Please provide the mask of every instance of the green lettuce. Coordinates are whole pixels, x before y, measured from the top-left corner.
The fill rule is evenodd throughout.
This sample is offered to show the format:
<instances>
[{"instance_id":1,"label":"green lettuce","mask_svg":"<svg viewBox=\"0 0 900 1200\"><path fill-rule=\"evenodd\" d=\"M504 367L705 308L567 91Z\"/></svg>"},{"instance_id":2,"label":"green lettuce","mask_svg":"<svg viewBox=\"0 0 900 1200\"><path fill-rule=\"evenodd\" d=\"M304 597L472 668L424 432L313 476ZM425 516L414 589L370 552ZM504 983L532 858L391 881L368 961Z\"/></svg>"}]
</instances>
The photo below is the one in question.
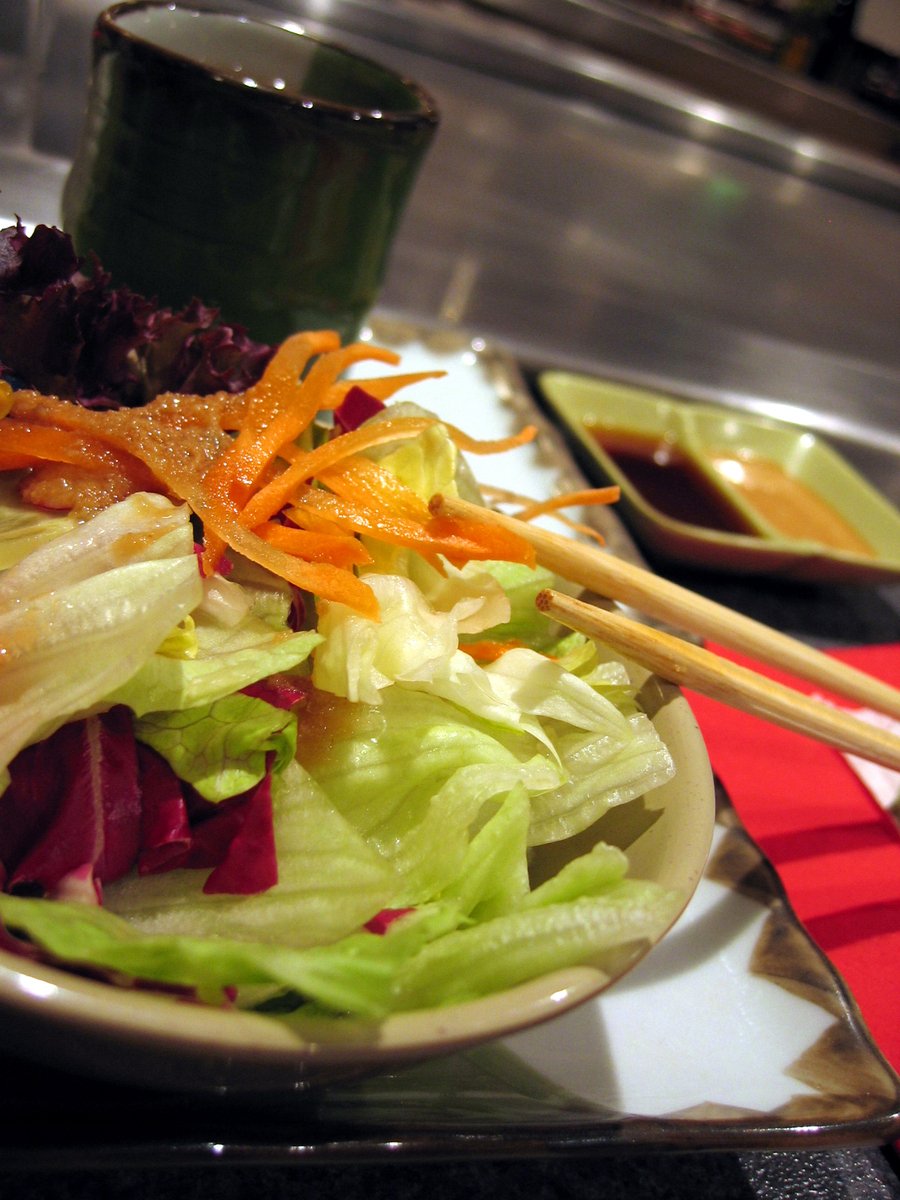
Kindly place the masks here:
<instances>
[{"instance_id":1,"label":"green lettuce","mask_svg":"<svg viewBox=\"0 0 900 1200\"><path fill-rule=\"evenodd\" d=\"M268 769L268 755L274 756L273 770L279 772L292 760L296 749L296 719L292 713L250 696L236 693L199 707L166 712L153 712L135 720L134 730L136 738L152 748L166 760L180 779L191 784L204 799L214 802L243 793L262 780Z\"/></svg>"},{"instance_id":2,"label":"green lettuce","mask_svg":"<svg viewBox=\"0 0 900 1200\"><path fill-rule=\"evenodd\" d=\"M582 674L527 647L511 649L485 668L460 649L451 614L435 611L412 580L380 575L372 579L384 617L376 623L339 605L330 606L318 629L325 640L316 652L313 677L317 686L357 704L344 741L321 767L339 805L343 796L357 808L376 786L392 809L405 810L419 776L437 766L446 774L439 786L449 789L449 756L458 770L468 763L501 764L519 774L533 798L529 840L532 845L571 836L590 826L604 811L668 780L675 770L670 756L652 724L634 703L634 690L621 664L611 669L574 649ZM376 785L369 777L376 762L380 775ZM389 823L383 838L387 841L397 833ZM403 844L409 847L411 830L406 829Z\"/></svg>"},{"instance_id":3,"label":"green lettuce","mask_svg":"<svg viewBox=\"0 0 900 1200\"><path fill-rule=\"evenodd\" d=\"M105 908L0 895L0 918L11 932L20 933L61 962L112 972L118 977L193 988L213 1002L227 988L236 988L259 1003L260 994L294 993L300 1012L304 1007L372 1018L400 1011L475 999L556 969L586 964L605 971L616 970L662 932L678 912L678 897L652 884L624 880L612 884L600 894L505 914L471 925L464 923L457 905L445 901L425 906L394 921L383 935L360 930L327 945L299 948L279 943L139 931L132 922Z\"/></svg>"},{"instance_id":4,"label":"green lettuce","mask_svg":"<svg viewBox=\"0 0 900 1200\"><path fill-rule=\"evenodd\" d=\"M419 948L424 941L455 925L455 914L449 907L419 914L413 920L400 922L384 936L362 931L329 945L300 949L275 943L164 934L143 934L130 923L106 908L30 899L0 893L0 918L9 929L22 933L58 961L113 973L117 977L196 989L202 999L222 1002L224 989L288 989L329 1010L374 1018L384 1017L394 1007L392 991L399 965Z\"/></svg>"},{"instance_id":5,"label":"green lettuce","mask_svg":"<svg viewBox=\"0 0 900 1200\"><path fill-rule=\"evenodd\" d=\"M292 762L272 780L273 823L278 865L278 882L266 892L245 896L203 893L207 870L180 870L144 876L130 875L105 887L104 905L128 920L134 928L153 936L168 935L213 937L252 941L269 940L293 947L326 945L354 932L381 909L392 906L400 887L395 869L333 805L321 788L298 763Z\"/></svg>"},{"instance_id":6,"label":"green lettuce","mask_svg":"<svg viewBox=\"0 0 900 1200\"><path fill-rule=\"evenodd\" d=\"M237 691L270 676L293 673L303 666L323 637L312 629L292 633L288 623L292 600L290 589L239 558L229 579L216 575L204 580L203 601L126 683L107 696L110 703L125 704L138 715L195 708L216 703Z\"/></svg>"},{"instance_id":7,"label":"green lettuce","mask_svg":"<svg viewBox=\"0 0 900 1200\"><path fill-rule=\"evenodd\" d=\"M490 919L468 928L458 929L430 942L403 963L392 988L392 1001L398 1010L408 1010L471 1000L524 982L545 973L578 965L592 966L607 972L618 969L664 930L678 912L678 898L655 885L625 880L595 896L578 898L565 903L529 908Z\"/></svg>"},{"instance_id":8,"label":"green lettuce","mask_svg":"<svg viewBox=\"0 0 900 1200\"><path fill-rule=\"evenodd\" d=\"M18 562L42 544L73 528L78 522L67 513L44 510L22 503L18 495L18 472L0 472L0 572Z\"/></svg>"},{"instance_id":9,"label":"green lettuce","mask_svg":"<svg viewBox=\"0 0 900 1200\"><path fill-rule=\"evenodd\" d=\"M45 543L0 576L0 714L0 792L8 782L8 765L21 748L50 734L58 725L104 706L105 696L131 678L203 597L187 509L175 506L161 496L138 494Z\"/></svg>"}]
</instances>

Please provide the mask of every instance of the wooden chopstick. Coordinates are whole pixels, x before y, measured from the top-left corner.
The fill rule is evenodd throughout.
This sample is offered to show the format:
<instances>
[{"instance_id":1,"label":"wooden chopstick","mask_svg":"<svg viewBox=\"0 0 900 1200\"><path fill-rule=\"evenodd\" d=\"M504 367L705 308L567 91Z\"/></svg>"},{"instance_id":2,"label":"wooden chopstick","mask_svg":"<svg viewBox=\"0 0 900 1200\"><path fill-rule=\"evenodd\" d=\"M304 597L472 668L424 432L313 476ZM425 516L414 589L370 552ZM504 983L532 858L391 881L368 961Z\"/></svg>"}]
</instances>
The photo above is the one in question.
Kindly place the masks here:
<instances>
[{"instance_id":1,"label":"wooden chopstick","mask_svg":"<svg viewBox=\"0 0 900 1200\"><path fill-rule=\"evenodd\" d=\"M621 615L549 589L540 592L536 600L539 609L568 627L585 633L671 682L695 690L733 707L863 758L900 770L900 737L868 725L849 714L717 656L699 646Z\"/></svg>"},{"instance_id":2,"label":"wooden chopstick","mask_svg":"<svg viewBox=\"0 0 900 1200\"><path fill-rule=\"evenodd\" d=\"M599 595L615 600L666 624L727 646L873 709L900 718L900 690L769 627L609 553L513 517L458 498L439 495L431 499L432 512L497 523L529 541L536 550L538 561L560 576Z\"/></svg>"}]
</instances>

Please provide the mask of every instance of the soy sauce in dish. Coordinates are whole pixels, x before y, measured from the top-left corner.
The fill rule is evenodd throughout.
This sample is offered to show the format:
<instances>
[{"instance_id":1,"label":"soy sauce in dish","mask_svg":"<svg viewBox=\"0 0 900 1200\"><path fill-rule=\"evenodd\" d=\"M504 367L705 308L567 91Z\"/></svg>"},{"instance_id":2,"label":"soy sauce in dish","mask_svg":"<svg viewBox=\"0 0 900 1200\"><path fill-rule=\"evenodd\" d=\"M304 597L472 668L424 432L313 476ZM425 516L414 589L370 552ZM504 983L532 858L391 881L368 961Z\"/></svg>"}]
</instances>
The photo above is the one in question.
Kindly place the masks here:
<instances>
[{"instance_id":1,"label":"soy sauce in dish","mask_svg":"<svg viewBox=\"0 0 900 1200\"><path fill-rule=\"evenodd\" d=\"M756 535L757 531L741 511L730 503L728 499L678 445L665 439L631 431L606 428L600 425L588 425L590 433L644 500L668 518L719 532Z\"/></svg>"}]
</instances>

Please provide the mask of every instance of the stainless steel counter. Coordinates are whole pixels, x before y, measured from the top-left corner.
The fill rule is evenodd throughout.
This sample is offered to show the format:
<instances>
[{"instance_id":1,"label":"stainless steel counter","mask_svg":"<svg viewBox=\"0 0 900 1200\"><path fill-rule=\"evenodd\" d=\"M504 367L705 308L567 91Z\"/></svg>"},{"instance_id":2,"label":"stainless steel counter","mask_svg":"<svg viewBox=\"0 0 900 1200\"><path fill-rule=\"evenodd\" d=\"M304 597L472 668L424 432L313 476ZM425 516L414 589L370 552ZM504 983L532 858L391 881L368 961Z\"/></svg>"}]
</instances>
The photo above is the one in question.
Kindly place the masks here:
<instances>
[{"instance_id":1,"label":"stainless steel counter","mask_svg":"<svg viewBox=\"0 0 900 1200\"><path fill-rule=\"evenodd\" d=\"M900 122L853 95L848 89L831 86L776 65L763 54L742 50L712 33L690 12L691 6L664 0L470 0L481 7L507 15L596 50L738 110L789 129L898 165L900 158ZM742 12L738 4L722 6L722 16ZM757 13L764 24L767 16Z\"/></svg>"}]
</instances>

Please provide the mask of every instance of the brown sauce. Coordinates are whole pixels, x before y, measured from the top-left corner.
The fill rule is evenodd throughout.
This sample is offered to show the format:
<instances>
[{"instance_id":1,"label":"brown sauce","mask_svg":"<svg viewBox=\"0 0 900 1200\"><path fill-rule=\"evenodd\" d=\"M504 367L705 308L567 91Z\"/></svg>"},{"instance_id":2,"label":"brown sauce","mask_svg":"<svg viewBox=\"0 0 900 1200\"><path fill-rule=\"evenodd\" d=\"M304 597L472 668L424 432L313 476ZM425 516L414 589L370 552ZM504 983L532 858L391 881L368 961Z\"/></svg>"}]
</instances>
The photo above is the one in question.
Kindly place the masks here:
<instances>
[{"instance_id":1,"label":"brown sauce","mask_svg":"<svg viewBox=\"0 0 900 1200\"><path fill-rule=\"evenodd\" d=\"M328 761L334 747L349 737L354 730L354 719L360 708L348 700L312 687L308 696L295 710L298 722L297 745L297 759L314 776L317 768Z\"/></svg>"},{"instance_id":2,"label":"brown sauce","mask_svg":"<svg viewBox=\"0 0 900 1200\"><path fill-rule=\"evenodd\" d=\"M782 534L789 538L814 541L831 549L874 557L874 550L858 531L820 495L801 481L790 476L777 463L751 455L737 455L726 451L712 454L712 465L730 485L738 490L749 505Z\"/></svg>"},{"instance_id":3,"label":"brown sauce","mask_svg":"<svg viewBox=\"0 0 900 1200\"><path fill-rule=\"evenodd\" d=\"M588 430L626 478L647 503L669 518L719 532L749 534L757 532L741 511L731 503L688 455L675 444L657 437L592 425Z\"/></svg>"}]
</instances>

